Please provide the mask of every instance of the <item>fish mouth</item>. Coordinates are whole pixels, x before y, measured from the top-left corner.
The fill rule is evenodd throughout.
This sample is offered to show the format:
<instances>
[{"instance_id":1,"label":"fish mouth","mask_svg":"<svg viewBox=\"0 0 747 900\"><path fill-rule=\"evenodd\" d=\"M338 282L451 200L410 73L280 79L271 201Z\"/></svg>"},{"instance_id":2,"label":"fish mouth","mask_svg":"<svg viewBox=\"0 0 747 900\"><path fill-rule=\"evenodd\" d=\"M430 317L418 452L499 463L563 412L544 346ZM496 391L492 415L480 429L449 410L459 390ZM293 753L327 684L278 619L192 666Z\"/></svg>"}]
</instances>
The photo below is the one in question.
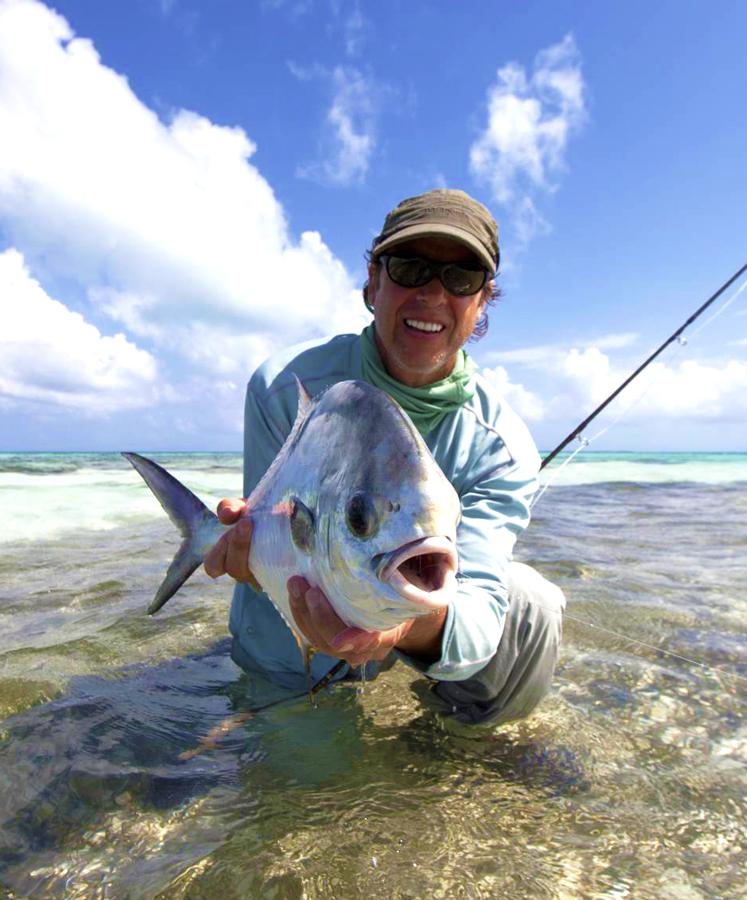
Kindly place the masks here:
<instances>
[{"instance_id":1,"label":"fish mouth","mask_svg":"<svg viewBox=\"0 0 747 900\"><path fill-rule=\"evenodd\" d=\"M389 553L376 555L371 562L379 580L389 585L404 599L418 606L425 607L424 613L446 606L453 598L458 561L454 544L448 537L427 537L409 543Z\"/></svg>"}]
</instances>

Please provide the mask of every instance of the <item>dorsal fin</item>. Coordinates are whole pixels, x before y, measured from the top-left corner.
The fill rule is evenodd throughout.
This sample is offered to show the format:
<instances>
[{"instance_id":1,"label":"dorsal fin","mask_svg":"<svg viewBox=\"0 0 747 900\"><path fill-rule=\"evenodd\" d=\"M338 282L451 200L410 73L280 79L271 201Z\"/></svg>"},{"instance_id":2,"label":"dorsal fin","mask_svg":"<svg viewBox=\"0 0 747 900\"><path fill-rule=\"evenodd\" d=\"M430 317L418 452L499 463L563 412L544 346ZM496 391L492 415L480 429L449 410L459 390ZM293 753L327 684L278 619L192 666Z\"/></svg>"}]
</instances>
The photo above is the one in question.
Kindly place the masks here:
<instances>
[{"instance_id":1,"label":"dorsal fin","mask_svg":"<svg viewBox=\"0 0 747 900\"><path fill-rule=\"evenodd\" d=\"M315 402L294 372L293 376L295 380L298 392L298 409L294 423L289 433L277 455L256 486L247 502L249 510L255 507L257 499L276 471L281 465L289 449L293 444L300 433L314 407ZM254 502L250 503L251 498Z\"/></svg>"},{"instance_id":2,"label":"dorsal fin","mask_svg":"<svg viewBox=\"0 0 747 900\"><path fill-rule=\"evenodd\" d=\"M299 378L293 372L293 376L298 390L298 409L296 421L303 415L305 415L308 405L312 402L312 398Z\"/></svg>"}]
</instances>

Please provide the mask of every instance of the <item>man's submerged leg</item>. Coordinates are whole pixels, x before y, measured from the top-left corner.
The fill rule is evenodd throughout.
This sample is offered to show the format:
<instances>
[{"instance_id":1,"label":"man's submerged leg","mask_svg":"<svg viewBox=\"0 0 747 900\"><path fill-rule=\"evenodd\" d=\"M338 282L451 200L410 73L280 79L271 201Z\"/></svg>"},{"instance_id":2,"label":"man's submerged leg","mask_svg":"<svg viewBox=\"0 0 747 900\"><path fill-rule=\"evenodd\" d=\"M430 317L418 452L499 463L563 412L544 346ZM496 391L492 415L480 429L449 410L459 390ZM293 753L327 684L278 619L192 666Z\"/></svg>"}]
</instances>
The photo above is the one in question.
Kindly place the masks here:
<instances>
[{"instance_id":1,"label":"man's submerged leg","mask_svg":"<svg viewBox=\"0 0 747 900\"><path fill-rule=\"evenodd\" d=\"M549 690L558 658L565 598L561 590L529 566L513 562L508 569L508 586L509 606L504 631L495 656L475 677L461 682L441 681L435 685L433 691L445 712L449 711L459 722L500 724L528 716Z\"/></svg>"}]
</instances>

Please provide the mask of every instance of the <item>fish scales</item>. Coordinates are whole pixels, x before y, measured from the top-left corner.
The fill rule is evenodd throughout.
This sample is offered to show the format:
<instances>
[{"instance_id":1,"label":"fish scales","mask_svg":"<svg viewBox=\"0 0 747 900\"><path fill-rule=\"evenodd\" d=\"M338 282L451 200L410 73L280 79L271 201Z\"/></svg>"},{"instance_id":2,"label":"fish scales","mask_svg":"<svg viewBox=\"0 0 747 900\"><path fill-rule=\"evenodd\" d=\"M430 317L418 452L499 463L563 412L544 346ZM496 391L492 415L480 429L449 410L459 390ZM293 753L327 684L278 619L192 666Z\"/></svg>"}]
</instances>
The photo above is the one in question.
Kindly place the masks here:
<instances>
[{"instance_id":1,"label":"fish scales","mask_svg":"<svg viewBox=\"0 0 747 900\"><path fill-rule=\"evenodd\" d=\"M376 632L447 605L455 597L457 572L456 531L460 513L459 499L408 416L391 397L363 381L340 381L313 400L296 378L299 396L297 417L284 445L248 499L246 512L254 526L248 567L295 634L304 655L309 645L292 618L286 584L290 576L301 575L324 592L339 617L348 625ZM192 493L158 465L136 453L125 453L182 533L183 541L148 612L155 613L196 569L227 528Z\"/></svg>"}]
</instances>

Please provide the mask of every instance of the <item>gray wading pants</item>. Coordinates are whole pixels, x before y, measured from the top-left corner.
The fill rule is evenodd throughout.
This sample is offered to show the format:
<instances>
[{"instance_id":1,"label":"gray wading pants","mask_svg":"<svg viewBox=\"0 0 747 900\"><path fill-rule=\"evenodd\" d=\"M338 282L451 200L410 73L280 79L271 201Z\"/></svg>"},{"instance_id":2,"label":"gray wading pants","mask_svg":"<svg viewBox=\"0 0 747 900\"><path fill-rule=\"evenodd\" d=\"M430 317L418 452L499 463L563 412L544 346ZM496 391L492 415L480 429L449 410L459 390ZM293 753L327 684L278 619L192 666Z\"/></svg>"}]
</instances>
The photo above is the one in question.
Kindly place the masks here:
<instances>
[{"instance_id":1,"label":"gray wading pants","mask_svg":"<svg viewBox=\"0 0 747 900\"><path fill-rule=\"evenodd\" d=\"M514 562L508 568L508 590L509 606L504 631L495 656L475 677L464 681L439 681L432 685L431 699L438 708L460 722L472 724L484 723L494 725L527 717L549 690L558 658L565 598L561 590L529 566Z\"/></svg>"}]
</instances>

